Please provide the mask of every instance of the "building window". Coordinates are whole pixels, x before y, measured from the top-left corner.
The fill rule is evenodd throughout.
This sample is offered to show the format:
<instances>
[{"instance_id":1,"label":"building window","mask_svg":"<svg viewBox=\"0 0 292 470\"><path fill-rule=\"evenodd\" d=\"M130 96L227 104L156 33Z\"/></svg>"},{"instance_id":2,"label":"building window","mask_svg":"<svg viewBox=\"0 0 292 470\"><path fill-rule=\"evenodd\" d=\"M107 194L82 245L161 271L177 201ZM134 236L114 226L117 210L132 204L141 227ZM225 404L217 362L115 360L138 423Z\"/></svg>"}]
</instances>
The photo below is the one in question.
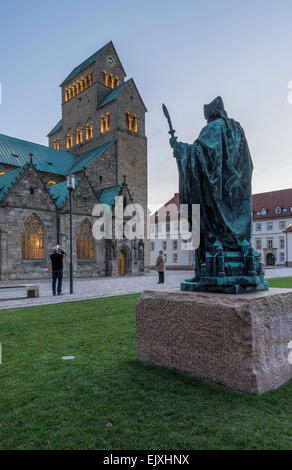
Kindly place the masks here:
<instances>
[{"instance_id":1,"label":"building window","mask_svg":"<svg viewBox=\"0 0 292 470\"><path fill-rule=\"evenodd\" d=\"M261 231L262 230L261 223L256 223L256 231Z\"/></svg>"},{"instance_id":2,"label":"building window","mask_svg":"<svg viewBox=\"0 0 292 470\"><path fill-rule=\"evenodd\" d=\"M273 247L273 239L268 239L267 242L267 247L268 249L272 249Z\"/></svg>"},{"instance_id":3,"label":"building window","mask_svg":"<svg viewBox=\"0 0 292 470\"><path fill-rule=\"evenodd\" d=\"M70 128L67 132L66 137L66 147L67 149L73 146L73 133L71 129Z\"/></svg>"},{"instance_id":4,"label":"building window","mask_svg":"<svg viewBox=\"0 0 292 470\"><path fill-rule=\"evenodd\" d=\"M84 77L83 76L75 82L67 87L66 86L64 94L65 96L65 102L69 101L72 98L82 92L93 84L93 72L90 73Z\"/></svg>"},{"instance_id":5,"label":"building window","mask_svg":"<svg viewBox=\"0 0 292 470\"><path fill-rule=\"evenodd\" d=\"M262 248L262 243L261 239L256 239L256 249L259 250Z\"/></svg>"},{"instance_id":6,"label":"building window","mask_svg":"<svg viewBox=\"0 0 292 470\"><path fill-rule=\"evenodd\" d=\"M273 222L268 222L267 225L267 229L268 231L272 231L273 229Z\"/></svg>"},{"instance_id":7,"label":"building window","mask_svg":"<svg viewBox=\"0 0 292 470\"><path fill-rule=\"evenodd\" d=\"M85 130L85 139L88 140L92 138L93 138L93 122L92 118L89 118L86 123Z\"/></svg>"},{"instance_id":8,"label":"building window","mask_svg":"<svg viewBox=\"0 0 292 470\"><path fill-rule=\"evenodd\" d=\"M286 225L285 221L280 221L279 224L279 229L281 230L285 230L286 226Z\"/></svg>"},{"instance_id":9,"label":"building window","mask_svg":"<svg viewBox=\"0 0 292 470\"><path fill-rule=\"evenodd\" d=\"M285 239L284 238L280 238L280 249L285 249Z\"/></svg>"},{"instance_id":10,"label":"building window","mask_svg":"<svg viewBox=\"0 0 292 470\"><path fill-rule=\"evenodd\" d=\"M285 262L285 253L284 252L280 252L280 262Z\"/></svg>"},{"instance_id":11,"label":"building window","mask_svg":"<svg viewBox=\"0 0 292 470\"><path fill-rule=\"evenodd\" d=\"M128 111L126 114L126 128L127 130L131 130L134 132L138 132L138 119L136 114L131 115Z\"/></svg>"},{"instance_id":12,"label":"building window","mask_svg":"<svg viewBox=\"0 0 292 470\"><path fill-rule=\"evenodd\" d=\"M166 241L162 241L162 250L165 250L163 251L167 250L167 242Z\"/></svg>"},{"instance_id":13,"label":"building window","mask_svg":"<svg viewBox=\"0 0 292 470\"><path fill-rule=\"evenodd\" d=\"M89 220L85 220L80 226L77 235L77 259L94 259L94 241L92 231L92 225Z\"/></svg>"},{"instance_id":14,"label":"building window","mask_svg":"<svg viewBox=\"0 0 292 470\"><path fill-rule=\"evenodd\" d=\"M83 141L83 128L79 123L76 127L75 134L75 139L76 145L81 144Z\"/></svg>"},{"instance_id":15,"label":"building window","mask_svg":"<svg viewBox=\"0 0 292 470\"><path fill-rule=\"evenodd\" d=\"M54 181L49 181L47 184L47 186L51 186L56 184L56 182Z\"/></svg>"},{"instance_id":16,"label":"building window","mask_svg":"<svg viewBox=\"0 0 292 470\"><path fill-rule=\"evenodd\" d=\"M106 112L106 114L101 116L101 123L100 130L102 134L104 132L110 130L110 113L108 112Z\"/></svg>"},{"instance_id":17,"label":"building window","mask_svg":"<svg viewBox=\"0 0 292 470\"><path fill-rule=\"evenodd\" d=\"M173 263L175 263L175 265L178 261L178 257L177 253L173 253Z\"/></svg>"},{"instance_id":18,"label":"building window","mask_svg":"<svg viewBox=\"0 0 292 470\"><path fill-rule=\"evenodd\" d=\"M177 250L177 240L173 240L173 250Z\"/></svg>"},{"instance_id":19,"label":"building window","mask_svg":"<svg viewBox=\"0 0 292 470\"><path fill-rule=\"evenodd\" d=\"M33 214L27 218L23 225L22 234L22 259L44 259L44 235L42 225L40 219L34 214Z\"/></svg>"},{"instance_id":20,"label":"building window","mask_svg":"<svg viewBox=\"0 0 292 470\"><path fill-rule=\"evenodd\" d=\"M275 210L276 214L280 214L281 213L281 209L278 205L278 208L277 206Z\"/></svg>"},{"instance_id":21,"label":"building window","mask_svg":"<svg viewBox=\"0 0 292 470\"><path fill-rule=\"evenodd\" d=\"M267 213L267 210L264 208L262 208L261 214L264 215L268 214Z\"/></svg>"},{"instance_id":22,"label":"building window","mask_svg":"<svg viewBox=\"0 0 292 470\"><path fill-rule=\"evenodd\" d=\"M155 243L153 242L151 242L151 251L154 251L155 249Z\"/></svg>"},{"instance_id":23,"label":"building window","mask_svg":"<svg viewBox=\"0 0 292 470\"><path fill-rule=\"evenodd\" d=\"M0 176L5 174L7 172L3 171L1 173L0 171Z\"/></svg>"},{"instance_id":24,"label":"building window","mask_svg":"<svg viewBox=\"0 0 292 470\"><path fill-rule=\"evenodd\" d=\"M118 76L113 76L113 74L109 73L105 70L104 69L102 73L103 75L103 85L107 86L113 89L117 88L120 84L120 81Z\"/></svg>"},{"instance_id":25,"label":"building window","mask_svg":"<svg viewBox=\"0 0 292 470\"><path fill-rule=\"evenodd\" d=\"M53 148L57 150L60 150L60 137L56 138L55 138L53 142Z\"/></svg>"}]
</instances>

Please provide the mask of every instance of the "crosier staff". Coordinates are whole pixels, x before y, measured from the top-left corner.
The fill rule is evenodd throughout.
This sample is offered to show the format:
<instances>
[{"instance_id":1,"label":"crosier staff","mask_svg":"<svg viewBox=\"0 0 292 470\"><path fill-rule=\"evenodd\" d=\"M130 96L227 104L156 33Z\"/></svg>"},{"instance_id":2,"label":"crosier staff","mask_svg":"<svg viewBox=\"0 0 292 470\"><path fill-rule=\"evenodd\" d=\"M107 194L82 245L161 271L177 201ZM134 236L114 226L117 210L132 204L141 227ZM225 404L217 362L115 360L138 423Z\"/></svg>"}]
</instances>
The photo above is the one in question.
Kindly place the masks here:
<instances>
[{"instance_id":1,"label":"crosier staff","mask_svg":"<svg viewBox=\"0 0 292 470\"><path fill-rule=\"evenodd\" d=\"M170 144L171 147L174 148L174 146L177 140L177 137L174 137L175 132L176 132L173 128L172 123L170 118L169 113L165 105L163 103L162 106L163 112L168 122L169 128L169 134L171 135Z\"/></svg>"}]
</instances>

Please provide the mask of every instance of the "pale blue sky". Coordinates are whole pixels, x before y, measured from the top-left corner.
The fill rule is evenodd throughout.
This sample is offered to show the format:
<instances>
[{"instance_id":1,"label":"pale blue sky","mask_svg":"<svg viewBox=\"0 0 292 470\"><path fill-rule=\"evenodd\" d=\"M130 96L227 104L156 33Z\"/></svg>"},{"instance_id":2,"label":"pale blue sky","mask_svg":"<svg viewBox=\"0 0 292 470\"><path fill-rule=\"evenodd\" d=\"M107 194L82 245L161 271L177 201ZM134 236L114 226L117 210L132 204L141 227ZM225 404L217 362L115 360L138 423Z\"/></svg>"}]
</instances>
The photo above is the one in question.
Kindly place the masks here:
<instances>
[{"instance_id":1,"label":"pale blue sky","mask_svg":"<svg viewBox=\"0 0 292 470\"><path fill-rule=\"evenodd\" d=\"M254 162L253 190L259 192L292 187L292 105L287 104L288 83L292 78L292 0L270 1L266 0L155 0L128 2L121 0L102 1L58 0L26 0L9 2L1 2L1 19L0 38L1 56L0 79L3 89L3 102L0 108L0 132L47 145L46 134L61 116L59 84L74 67L110 40L114 43L128 76L134 78L147 107L147 133L149 149L149 202L156 205L166 202L178 188L177 170L168 141L168 130L161 108L162 101L168 106L179 140L193 142L204 123L202 106L218 95L223 97L228 114L240 122L245 129Z\"/></svg>"}]
</instances>

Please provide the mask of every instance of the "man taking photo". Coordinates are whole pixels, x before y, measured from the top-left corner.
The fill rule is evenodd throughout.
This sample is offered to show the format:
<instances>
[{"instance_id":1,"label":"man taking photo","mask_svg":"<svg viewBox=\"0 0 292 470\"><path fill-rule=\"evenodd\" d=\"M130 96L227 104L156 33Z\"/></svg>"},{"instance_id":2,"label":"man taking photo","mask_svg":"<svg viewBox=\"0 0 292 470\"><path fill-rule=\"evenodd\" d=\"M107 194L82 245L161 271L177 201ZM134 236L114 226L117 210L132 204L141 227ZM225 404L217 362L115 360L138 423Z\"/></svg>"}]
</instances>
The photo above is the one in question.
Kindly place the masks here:
<instances>
[{"instance_id":1,"label":"man taking photo","mask_svg":"<svg viewBox=\"0 0 292 470\"><path fill-rule=\"evenodd\" d=\"M59 295L63 295L62 292L63 267L63 261L66 257L66 253L62 250L61 246L57 245L54 249L52 254L50 255L52 266L52 289L54 297L56 294L56 284L58 280L57 289L57 294Z\"/></svg>"}]
</instances>

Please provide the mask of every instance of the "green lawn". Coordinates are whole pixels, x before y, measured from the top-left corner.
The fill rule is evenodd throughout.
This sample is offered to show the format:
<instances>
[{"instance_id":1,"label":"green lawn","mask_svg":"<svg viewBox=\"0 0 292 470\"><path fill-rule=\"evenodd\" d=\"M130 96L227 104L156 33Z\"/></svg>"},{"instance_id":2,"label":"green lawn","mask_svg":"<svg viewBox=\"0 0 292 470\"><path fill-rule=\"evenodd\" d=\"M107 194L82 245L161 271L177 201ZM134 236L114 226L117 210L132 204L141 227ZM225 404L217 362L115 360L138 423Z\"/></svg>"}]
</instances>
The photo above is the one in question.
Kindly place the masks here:
<instances>
[{"instance_id":1,"label":"green lawn","mask_svg":"<svg viewBox=\"0 0 292 470\"><path fill-rule=\"evenodd\" d=\"M142 364L136 360L135 345L135 305L138 295L126 296L4 311L0 311L0 337L3 353L3 363L0 367L0 449L251 449L292 449L292 381L279 389L260 396L245 395L174 371ZM62 361L62 355L74 355L75 359L71 361Z\"/></svg>"},{"instance_id":2,"label":"green lawn","mask_svg":"<svg viewBox=\"0 0 292 470\"><path fill-rule=\"evenodd\" d=\"M292 277L287 277L285 278L280 278L270 279L268 280L269 282L270 287L277 288L292 288Z\"/></svg>"}]
</instances>

